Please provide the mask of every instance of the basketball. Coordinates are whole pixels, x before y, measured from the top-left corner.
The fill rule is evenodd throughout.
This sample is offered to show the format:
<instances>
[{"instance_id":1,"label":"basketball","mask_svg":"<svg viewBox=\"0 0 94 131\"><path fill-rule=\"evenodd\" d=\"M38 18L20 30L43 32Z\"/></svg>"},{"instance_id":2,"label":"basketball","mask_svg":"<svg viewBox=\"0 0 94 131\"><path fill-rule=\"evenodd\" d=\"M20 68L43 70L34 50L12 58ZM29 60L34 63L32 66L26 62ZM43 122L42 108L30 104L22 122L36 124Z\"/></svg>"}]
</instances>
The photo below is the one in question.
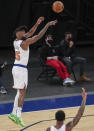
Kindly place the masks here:
<instances>
[{"instance_id":1,"label":"basketball","mask_svg":"<svg viewBox=\"0 0 94 131\"><path fill-rule=\"evenodd\" d=\"M52 6L52 8L55 13L59 13L63 11L64 9L64 4L60 1L55 1Z\"/></svg>"}]
</instances>

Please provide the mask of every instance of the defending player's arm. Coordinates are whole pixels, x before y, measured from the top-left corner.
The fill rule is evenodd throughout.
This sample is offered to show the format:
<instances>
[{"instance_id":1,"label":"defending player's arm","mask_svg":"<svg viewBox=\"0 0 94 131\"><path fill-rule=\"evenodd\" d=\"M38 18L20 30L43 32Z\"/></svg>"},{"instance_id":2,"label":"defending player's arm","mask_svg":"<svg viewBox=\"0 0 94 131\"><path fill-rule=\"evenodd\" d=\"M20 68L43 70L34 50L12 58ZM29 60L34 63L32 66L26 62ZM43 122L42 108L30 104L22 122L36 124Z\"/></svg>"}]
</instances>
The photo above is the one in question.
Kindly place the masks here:
<instances>
[{"instance_id":1,"label":"defending player's arm","mask_svg":"<svg viewBox=\"0 0 94 131\"><path fill-rule=\"evenodd\" d=\"M34 34L38 27L41 23L43 20L44 22L44 17L40 17L37 21L35 25L28 31L30 32L28 32L23 36L27 38L28 38L32 36Z\"/></svg>"},{"instance_id":2,"label":"defending player's arm","mask_svg":"<svg viewBox=\"0 0 94 131\"><path fill-rule=\"evenodd\" d=\"M36 35L31 38L29 38L25 41L23 41L21 45L22 49L26 50L29 46L30 45L36 42L43 37L43 36L46 32L50 26L55 25L56 25L57 21L57 20L53 21L52 21L46 24L46 26L40 31L38 35Z\"/></svg>"},{"instance_id":3,"label":"defending player's arm","mask_svg":"<svg viewBox=\"0 0 94 131\"><path fill-rule=\"evenodd\" d=\"M75 127L78 123L82 116L84 112L85 108L86 101L87 95L84 88L82 88L82 92L83 90L82 95L83 98L82 103L76 116L73 120L74 121L69 121L71 122L67 123L66 127L66 131L71 131L73 127Z\"/></svg>"},{"instance_id":4,"label":"defending player's arm","mask_svg":"<svg viewBox=\"0 0 94 131\"><path fill-rule=\"evenodd\" d=\"M47 128L46 131L50 131L50 128Z\"/></svg>"}]
</instances>

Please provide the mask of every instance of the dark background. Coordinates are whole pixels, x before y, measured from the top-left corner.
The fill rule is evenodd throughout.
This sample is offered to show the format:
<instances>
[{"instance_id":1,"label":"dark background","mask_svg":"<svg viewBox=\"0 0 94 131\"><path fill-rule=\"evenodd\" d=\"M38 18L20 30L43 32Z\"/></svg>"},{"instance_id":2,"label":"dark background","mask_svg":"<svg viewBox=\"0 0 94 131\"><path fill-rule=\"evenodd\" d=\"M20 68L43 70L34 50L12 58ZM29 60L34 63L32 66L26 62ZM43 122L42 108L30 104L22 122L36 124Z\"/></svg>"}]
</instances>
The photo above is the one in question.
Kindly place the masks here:
<instances>
[{"instance_id":1,"label":"dark background","mask_svg":"<svg viewBox=\"0 0 94 131\"><path fill-rule=\"evenodd\" d=\"M38 29L36 33L49 21L51 20L58 19L58 23L55 28L51 27L48 31L49 34L49 32L53 34L57 44L63 37L65 31L70 31L75 34L74 35L78 45L94 44L94 0L64 0L65 10L61 14L57 14L52 11L51 7L54 0L0 0L0 47L11 47L12 45L12 35L15 28L21 25L25 25L29 28L37 21L38 17L43 16L44 16L46 20L45 21ZM42 41L40 41L34 46L39 46L39 44L42 44Z\"/></svg>"}]
</instances>

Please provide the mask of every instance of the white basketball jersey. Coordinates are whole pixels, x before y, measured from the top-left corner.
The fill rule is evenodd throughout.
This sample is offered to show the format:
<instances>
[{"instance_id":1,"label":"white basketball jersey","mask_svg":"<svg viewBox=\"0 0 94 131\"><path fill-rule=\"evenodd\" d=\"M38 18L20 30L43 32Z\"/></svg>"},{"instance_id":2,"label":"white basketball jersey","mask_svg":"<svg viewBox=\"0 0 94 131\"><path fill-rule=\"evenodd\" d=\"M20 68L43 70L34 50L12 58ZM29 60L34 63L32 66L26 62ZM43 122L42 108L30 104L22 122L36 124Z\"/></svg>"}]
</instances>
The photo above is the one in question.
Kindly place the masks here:
<instances>
[{"instance_id":1,"label":"white basketball jersey","mask_svg":"<svg viewBox=\"0 0 94 131\"><path fill-rule=\"evenodd\" d=\"M29 47L28 50L24 50L21 48L21 44L23 40L16 40L14 41L15 55L15 60L14 64L18 64L27 66L29 58Z\"/></svg>"},{"instance_id":2,"label":"white basketball jersey","mask_svg":"<svg viewBox=\"0 0 94 131\"><path fill-rule=\"evenodd\" d=\"M59 129L57 129L53 126L51 126L50 131L66 131L66 126L64 125Z\"/></svg>"}]
</instances>

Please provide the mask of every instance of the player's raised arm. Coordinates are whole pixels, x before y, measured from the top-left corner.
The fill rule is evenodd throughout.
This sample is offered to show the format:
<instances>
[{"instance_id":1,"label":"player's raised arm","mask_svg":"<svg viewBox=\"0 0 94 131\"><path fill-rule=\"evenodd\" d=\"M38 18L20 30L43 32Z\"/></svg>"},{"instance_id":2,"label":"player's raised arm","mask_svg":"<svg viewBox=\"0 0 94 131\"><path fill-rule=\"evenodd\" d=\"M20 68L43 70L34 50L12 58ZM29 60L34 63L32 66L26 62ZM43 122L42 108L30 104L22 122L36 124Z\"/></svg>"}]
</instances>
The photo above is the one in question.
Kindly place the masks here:
<instances>
[{"instance_id":1,"label":"player's raised arm","mask_svg":"<svg viewBox=\"0 0 94 131\"><path fill-rule=\"evenodd\" d=\"M37 21L35 25L28 31L30 32L28 32L23 36L27 38L28 38L32 36L33 36L33 35L37 29L40 24L44 21L44 17L40 17Z\"/></svg>"},{"instance_id":2,"label":"player's raised arm","mask_svg":"<svg viewBox=\"0 0 94 131\"><path fill-rule=\"evenodd\" d=\"M43 37L43 36L46 32L50 26L55 25L56 25L57 21L57 20L49 22L45 25L45 26L39 33L39 34L32 37L33 38L28 38L28 39L22 42L21 46L25 51L29 46L30 45L36 42Z\"/></svg>"},{"instance_id":3,"label":"player's raised arm","mask_svg":"<svg viewBox=\"0 0 94 131\"><path fill-rule=\"evenodd\" d=\"M77 114L73 120L74 121L69 121L71 122L67 123L66 127L66 131L71 131L73 127L75 127L78 123L82 116L84 112L85 108L86 101L87 95L84 88L82 88L82 96L83 98L82 103Z\"/></svg>"}]
</instances>

